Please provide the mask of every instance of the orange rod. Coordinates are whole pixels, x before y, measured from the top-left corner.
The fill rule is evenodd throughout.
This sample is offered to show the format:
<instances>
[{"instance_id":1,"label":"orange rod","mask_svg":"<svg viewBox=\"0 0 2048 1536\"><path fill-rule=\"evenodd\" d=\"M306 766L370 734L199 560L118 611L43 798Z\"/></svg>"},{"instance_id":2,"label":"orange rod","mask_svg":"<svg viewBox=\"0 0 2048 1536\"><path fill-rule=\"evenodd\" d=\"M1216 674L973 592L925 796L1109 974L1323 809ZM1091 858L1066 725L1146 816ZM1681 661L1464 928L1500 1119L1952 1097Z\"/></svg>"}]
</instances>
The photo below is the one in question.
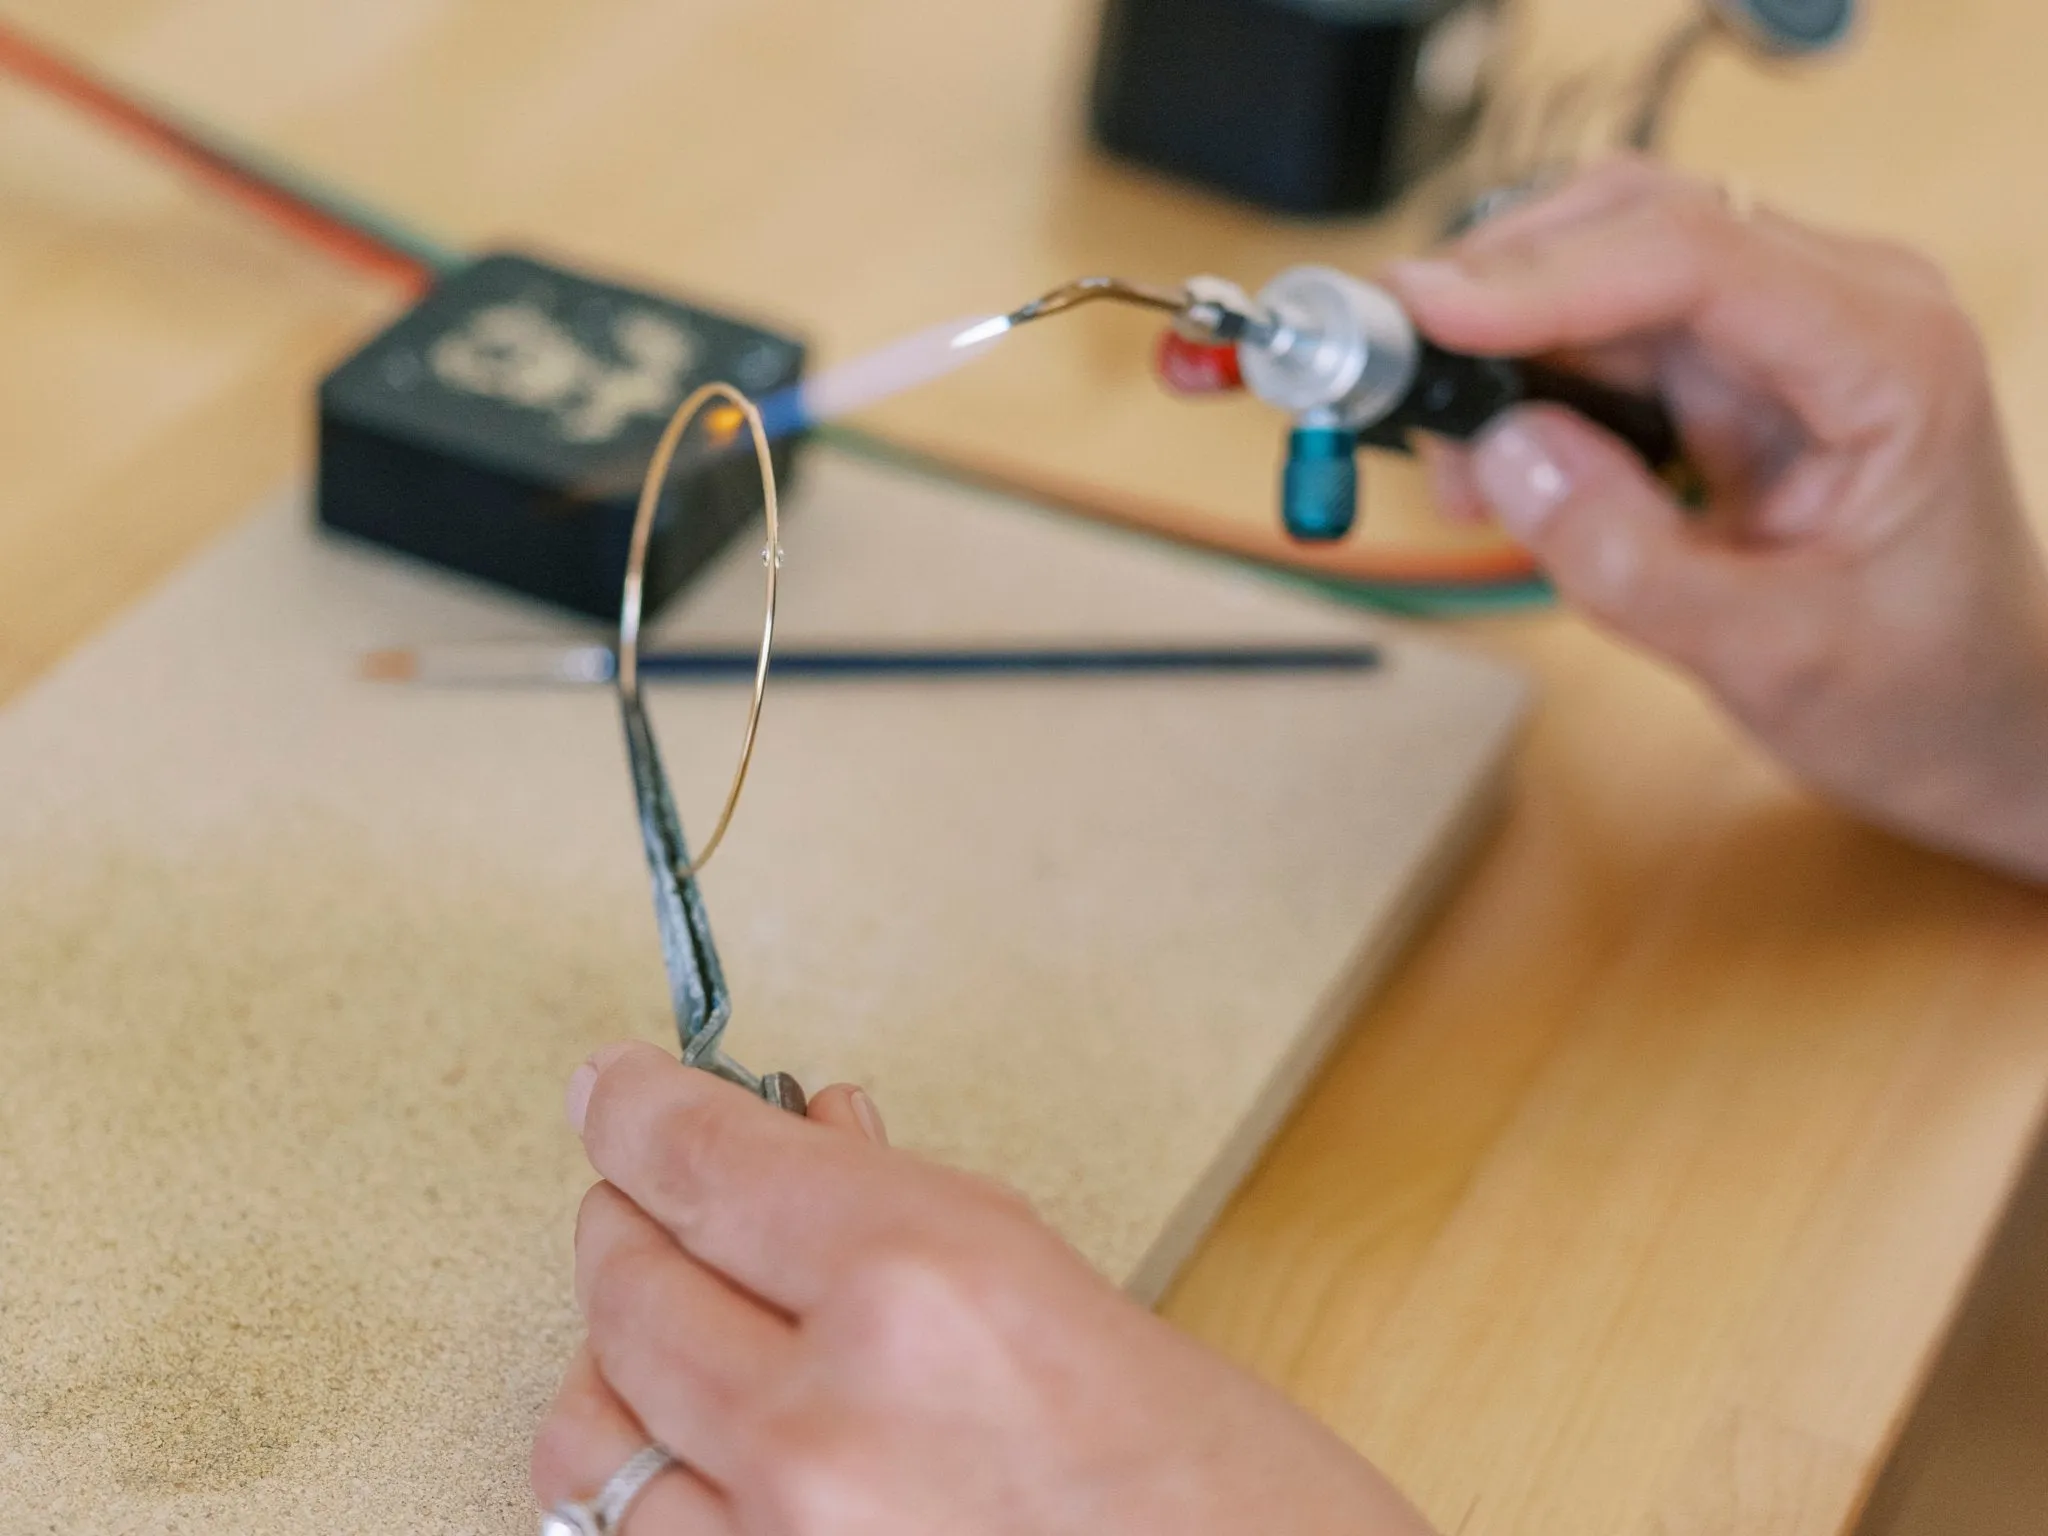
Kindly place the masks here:
<instances>
[{"instance_id":1,"label":"orange rod","mask_svg":"<svg viewBox=\"0 0 2048 1536\"><path fill-rule=\"evenodd\" d=\"M290 233L357 267L398 281L416 293L432 286L433 273L421 260L390 248L372 236L269 181L185 129L129 99L6 26L0 24L0 71L44 90L153 151L162 153L198 178L263 213Z\"/></svg>"},{"instance_id":2,"label":"orange rod","mask_svg":"<svg viewBox=\"0 0 2048 1536\"><path fill-rule=\"evenodd\" d=\"M1518 584L1541 577L1541 569L1524 550L1508 545L1464 551L1390 547L1355 540L1317 546L1293 541L1276 528L1270 531L1150 498L1136 497L1047 472L1037 465L982 456L966 460L949 453L914 452L910 454L957 478L1161 539L1295 573L1346 582L1482 588Z\"/></svg>"}]
</instances>

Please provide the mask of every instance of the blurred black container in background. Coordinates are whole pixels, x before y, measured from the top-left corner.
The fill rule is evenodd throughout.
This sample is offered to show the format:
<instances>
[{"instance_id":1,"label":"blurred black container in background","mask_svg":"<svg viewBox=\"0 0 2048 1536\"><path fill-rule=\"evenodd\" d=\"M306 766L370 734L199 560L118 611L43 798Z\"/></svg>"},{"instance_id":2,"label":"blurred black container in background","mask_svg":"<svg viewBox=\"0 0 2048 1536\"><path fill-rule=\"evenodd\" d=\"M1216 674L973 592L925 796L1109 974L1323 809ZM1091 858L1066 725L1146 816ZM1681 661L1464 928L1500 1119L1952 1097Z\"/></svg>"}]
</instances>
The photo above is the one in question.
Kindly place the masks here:
<instances>
[{"instance_id":1,"label":"blurred black container in background","mask_svg":"<svg viewBox=\"0 0 2048 1536\"><path fill-rule=\"evenodd\" d=\"M1120 157L1269 209L1304 215L1355 213L1381 208L1460 146L1478 118L1499 25L1500 0L1106 0L1091 106L1091 128L1098 143Z\"/></svg>"}]
</instances>

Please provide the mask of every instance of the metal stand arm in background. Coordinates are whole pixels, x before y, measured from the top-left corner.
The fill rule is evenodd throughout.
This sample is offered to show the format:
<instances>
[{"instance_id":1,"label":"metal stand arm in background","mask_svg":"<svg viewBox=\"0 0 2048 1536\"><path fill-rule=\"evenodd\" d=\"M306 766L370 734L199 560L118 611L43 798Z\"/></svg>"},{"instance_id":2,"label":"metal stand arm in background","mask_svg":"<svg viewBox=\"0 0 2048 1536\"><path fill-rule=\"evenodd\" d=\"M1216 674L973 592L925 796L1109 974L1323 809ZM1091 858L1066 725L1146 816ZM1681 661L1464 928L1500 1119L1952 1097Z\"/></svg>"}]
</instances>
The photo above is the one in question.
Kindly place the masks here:
<instances>
[{"instance_id":1,"label":"metal stand arm in background","mask_svg":"<svg viewBox=\"0 0 2048 1536\"><path fill-rule=\"evenodd\" d=\"M1853 32L1857 11L1855 0L1701 0L1700 8L1667 35L1644 64L1619 80L1594 70L1498 91L1475 151L1476 182L1461 199L1448 228L1453 235L1566 178L1589 153L1618 147L1654 154L1662 144L1673 104L1703 53L1724 40L1753 57L1767 60L1809 57L1837 50Z\"/></svg>"}]
</instances>

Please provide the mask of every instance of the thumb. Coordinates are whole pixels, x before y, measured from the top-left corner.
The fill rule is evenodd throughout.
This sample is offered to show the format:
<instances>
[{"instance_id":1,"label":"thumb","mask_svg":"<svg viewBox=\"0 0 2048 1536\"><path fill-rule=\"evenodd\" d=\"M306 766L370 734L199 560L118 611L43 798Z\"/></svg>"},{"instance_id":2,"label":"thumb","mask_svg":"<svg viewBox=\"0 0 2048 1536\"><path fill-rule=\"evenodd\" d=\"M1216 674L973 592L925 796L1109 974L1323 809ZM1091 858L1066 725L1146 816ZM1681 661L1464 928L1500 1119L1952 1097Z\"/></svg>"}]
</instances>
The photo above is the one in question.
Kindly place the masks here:
<instances>
[{"instance_id":1,"label":"thumb","mask_svg":"<svg viewBox=\"0 0 2048 1536\"><path fill-rule=\"evenodd\" d=\"M880 1146L888 1146L888 1137L881 1115L868 1095L860 1088L843 1084L831 1086L810 1098L807 1115L812 1121L861 1136Z\"/></svg>"},{"instance_id":2,"label":"thumb","mask_svg":"<svg viewBox=\"0 0 2048 1536\"><path fill-rule=\"evenodd\" d=\"M1562 407L1536 406L1512 410L1486 429L1472 449L1472 471L1478 490L1504 531L1531 551L1568 601L1626 636L1682 662L1697 659L1703 639L1717 626L1725 627L1742 592L1730 554L1694 538L1677 503L1634 454L1612 436Z\"/></svg>"}]
</instances>

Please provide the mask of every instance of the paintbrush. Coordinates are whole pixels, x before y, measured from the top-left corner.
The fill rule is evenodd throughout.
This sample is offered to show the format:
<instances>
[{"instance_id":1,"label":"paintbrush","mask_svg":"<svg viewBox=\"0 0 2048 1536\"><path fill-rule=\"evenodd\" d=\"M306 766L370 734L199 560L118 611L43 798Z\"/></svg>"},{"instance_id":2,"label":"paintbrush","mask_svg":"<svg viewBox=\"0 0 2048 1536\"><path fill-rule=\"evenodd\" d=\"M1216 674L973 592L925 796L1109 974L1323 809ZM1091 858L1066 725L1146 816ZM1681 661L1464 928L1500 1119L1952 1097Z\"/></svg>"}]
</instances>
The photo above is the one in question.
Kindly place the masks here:
<instances>
[{"instance_id":1,"label":"paintbrush","mask_svg":"<svg viewBox=\"0 0 2048 1536\"><path fill-rule=\"evenodd\" d=\"M1369 670L1381 664L1381 653L1375 645L1310 644L993 647L793 647L776 651L771 670L779 680L828 680L1336 672ZM361 675L375 681L475 687L589 686L610 684L616 679L616 656L608 646L512 642L381 650L364 657ZM758 654L754 649L709 647L642 654L640 667L647 678L679 682L738 681L753 676Z\"/></svg>"}]
</instances>

